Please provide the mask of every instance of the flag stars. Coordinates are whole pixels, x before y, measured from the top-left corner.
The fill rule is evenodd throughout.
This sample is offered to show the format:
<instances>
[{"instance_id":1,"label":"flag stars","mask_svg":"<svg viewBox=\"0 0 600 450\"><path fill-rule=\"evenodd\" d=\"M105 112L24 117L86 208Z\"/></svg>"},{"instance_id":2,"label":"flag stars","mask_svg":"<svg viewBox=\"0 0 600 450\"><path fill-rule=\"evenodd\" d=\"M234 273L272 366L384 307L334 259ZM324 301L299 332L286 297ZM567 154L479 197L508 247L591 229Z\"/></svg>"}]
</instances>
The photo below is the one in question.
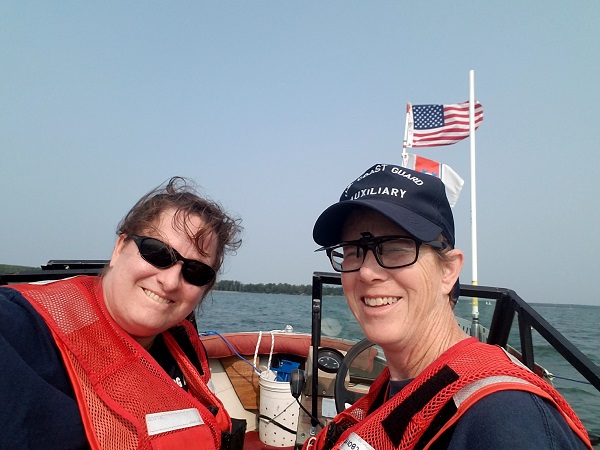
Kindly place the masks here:
<instances>
[{"instance_id":1,"label":"flag stars","mask_svg":"<svg viewBox=\"0 0 600 450\"><path fill-rule=\"evenodd\" d=\"M444 126L444 116L443 105L413 105L413 111L414 125L415 129L427 129L436 128Z\"/></svg>"}]
</instances>

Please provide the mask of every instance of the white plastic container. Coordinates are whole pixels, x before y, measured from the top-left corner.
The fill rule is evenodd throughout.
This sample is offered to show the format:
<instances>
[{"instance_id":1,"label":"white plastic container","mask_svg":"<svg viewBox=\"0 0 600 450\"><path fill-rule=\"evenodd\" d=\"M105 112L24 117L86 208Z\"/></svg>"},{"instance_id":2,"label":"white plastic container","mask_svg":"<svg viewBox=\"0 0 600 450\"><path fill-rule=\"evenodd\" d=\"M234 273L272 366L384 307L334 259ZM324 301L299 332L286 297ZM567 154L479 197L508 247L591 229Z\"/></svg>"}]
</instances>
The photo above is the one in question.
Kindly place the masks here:
<instances>
[{"instance_id":1,"label":"white plastic container","mask_svg":"<svg viewBox=\"0 0 600 450\"><path fill-rule=\"evenodd\" d=\"M269 371L263 371L259 378L259 389L260 393L259 402L259 435L260 441L264 444L275 447L287 447L294 446L296 441L296 432L298 423L299 409L299 404L291 394L289 382L285 382L275 381L273 372ZM293 431L293 433L285 430L281 426Z\"/></svg>"}]
</instances>

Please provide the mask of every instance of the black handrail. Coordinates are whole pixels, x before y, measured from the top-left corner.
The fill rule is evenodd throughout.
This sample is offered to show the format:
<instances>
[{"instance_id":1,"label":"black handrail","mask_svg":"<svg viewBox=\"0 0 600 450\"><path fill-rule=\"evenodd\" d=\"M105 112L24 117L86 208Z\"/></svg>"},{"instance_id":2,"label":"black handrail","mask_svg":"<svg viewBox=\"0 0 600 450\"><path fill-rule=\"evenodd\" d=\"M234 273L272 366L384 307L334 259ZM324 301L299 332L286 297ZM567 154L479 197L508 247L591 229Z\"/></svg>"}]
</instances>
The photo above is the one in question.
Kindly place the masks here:
<instances>
[{"instance_id":1,"label":"black handrail","mask_svg":"<svg viewBox=\"0 0 600 450\"><path fill-rule=\"evenodd\" d=\"M508 344L508 339L515 315L517 315L518 320L520 343L520 351L523 363L533 371L535 366L533 346L532 328L536 330L541 336L593 386L600 392L600 368L578 349L517 294L513 290L493 287L465 285L460 284L460 296L490 299L497 300L489 331L487 343L497 345L506 348ZM322 284L341 285L341 276L337 273L315 272L313 276L313 304L321 304L322 298ZM316 392L318 384L317 376L313 376L312 383L312 392ZM313 320L320 320L320 308L319 313L316 317L313 310ZM313 324L313 331L316 327L320 332L320 325ZM313 367L313 374L317 374L316 367ZM313 349L314 355L317 351Z\"/></svg>"},{"instance_id":2,"label":"black handrail","mask_svg":"<svg viewBox=\"0 0 600 450\"><path fill-rule=\"evenodd\" d=\"M565 337L550 324L524 300L512 290L504 288L465 285L461 285L460 295L479 298L496 299L496 304L488 336L488 343L506 347L515 314L517 315L520 339L520 352L523 359L523 363L533 370L534 366L534 356L531 329L535 329L540 335L593 386L600 392L600 368L594 363Z\"/></svg>"},{"instance_id":3,"label":"black handrail","mask_svg":"<svg viewBox=\"0 0 600 450\"><path fill-rule=\"evenodd\" d=\"M0 286L9 284L51 280L57 280L78 275L98 275L102 272L109 261L105 260L50 260L46 265L42 265L40 271L4 274L0 274Z\"/></svg>"}]
</instances>

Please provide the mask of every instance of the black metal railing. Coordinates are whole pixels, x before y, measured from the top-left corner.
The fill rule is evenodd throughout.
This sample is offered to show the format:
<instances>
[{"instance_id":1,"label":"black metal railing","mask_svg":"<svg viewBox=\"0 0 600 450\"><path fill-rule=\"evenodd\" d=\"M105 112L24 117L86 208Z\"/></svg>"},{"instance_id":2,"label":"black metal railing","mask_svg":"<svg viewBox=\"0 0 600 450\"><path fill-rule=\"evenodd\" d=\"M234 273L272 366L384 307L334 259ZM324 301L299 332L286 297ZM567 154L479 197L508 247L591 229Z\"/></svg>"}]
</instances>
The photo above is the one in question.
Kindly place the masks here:
<instances>
[{"instance_id":1,"label":"black metal railing","mask_svg":"<svg viewBox=\"0 0 600 450\"><path fill-rule=\"evenodd\" d=\"M460 296L495 300L495 308L488 334L487 343L507 348L509 335L516 315L518 323L520 346L518 350L524 364L535 372L535 362L532 329L536 331L578 372L600 393L600 368L585 355L547 321L526 302L512 290L504 288L466 285L461 285ZM323 284L341 285L341 277L339 273L315 272L313 276L312 295L312 335L317 337L312 343L314 355L318 349L320 334L320 324L322 305L322 288ZM313 396L313 411L317 411L317 397ZM598 436L590 434L594 446L598 443ZM316 357L313 361L313 374L317 374ZM317 380L313 377L313 392L316 392Z\"/></svg>"},{"instance_id":2,"label":"black metal railing","mask_svg":"<svg viewBox=\"0 0 600 450\"><path fill-rule=\"evenodd\" d=\"M460 295L464 296L495 300L496 304L489 331L487 343L507 347L509 335L515 316L517 316L520 341L520 351L523 363L534 371L535 364L532 329L534 329L567 361L593 386L600 392L600 368L594 363L549 323L525 301L511 289L481 286L461 285ZM314 272L313 277L313 318L316 312L320 312L320 303L322 299L322 284L341 285L341 278L339 273ZM313 333L317 330L320 337L320 325L313 323Z\"/></svg>"},{"instance_id":3,"label":"black metal railing","mask_svg":"<svg viewBox=\"0 0 600 450\"><path fill-rule=\"evenodd\" d=\"M535 364L532 329L537 331L554 349L596 389L600 392L600 368L594 363L517 294L513 290L502 288L479 286L461 285L461 296L483 298L496 300L496 305L489 330L488 343L506 347L511 328L515 317L517 317L520 342L520 351L523 363L533 371Z\"/></svg>"},{"instance_id":4,"label":"black metal railing","mask_svg":"<svg viewBox=\"0 0 600 450\"><path fill-rule=\"evenodd\" d=\"M29 272L0 274L0 285L4 285L16 283L21 283L50 280L56 280L78 275L98 275L102 272L109 261L105 260L51 260L46 264L41 266L41 270Z\"/></svg>"}]
</instances>

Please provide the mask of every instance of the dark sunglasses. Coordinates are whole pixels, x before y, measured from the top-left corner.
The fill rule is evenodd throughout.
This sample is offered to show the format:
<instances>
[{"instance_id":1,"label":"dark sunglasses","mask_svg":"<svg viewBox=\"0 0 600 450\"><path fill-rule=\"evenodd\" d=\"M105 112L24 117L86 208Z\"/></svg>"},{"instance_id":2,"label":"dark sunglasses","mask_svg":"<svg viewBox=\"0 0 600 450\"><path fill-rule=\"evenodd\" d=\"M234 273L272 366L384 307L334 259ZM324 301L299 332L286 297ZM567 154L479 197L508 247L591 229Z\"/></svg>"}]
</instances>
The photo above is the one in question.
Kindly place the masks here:
<instances>
[{"instance_id":1,"label":"dark sunglasses","mask_svg":"<svg viewBox=\"0 0 600 450\"><path fill-rule=\"evenodd\" d=\"M174 249L161 241L157 239L149 237L132 235L131 238L137 246L141 257L147 262L157 268L164 269L171 267L179 261L183 261L182 274L184 280L189 283L196 286L204 286L214 281L216 274L213 268L206 264L200 261L185 258Z\"/></svg>"}]
</instances>

